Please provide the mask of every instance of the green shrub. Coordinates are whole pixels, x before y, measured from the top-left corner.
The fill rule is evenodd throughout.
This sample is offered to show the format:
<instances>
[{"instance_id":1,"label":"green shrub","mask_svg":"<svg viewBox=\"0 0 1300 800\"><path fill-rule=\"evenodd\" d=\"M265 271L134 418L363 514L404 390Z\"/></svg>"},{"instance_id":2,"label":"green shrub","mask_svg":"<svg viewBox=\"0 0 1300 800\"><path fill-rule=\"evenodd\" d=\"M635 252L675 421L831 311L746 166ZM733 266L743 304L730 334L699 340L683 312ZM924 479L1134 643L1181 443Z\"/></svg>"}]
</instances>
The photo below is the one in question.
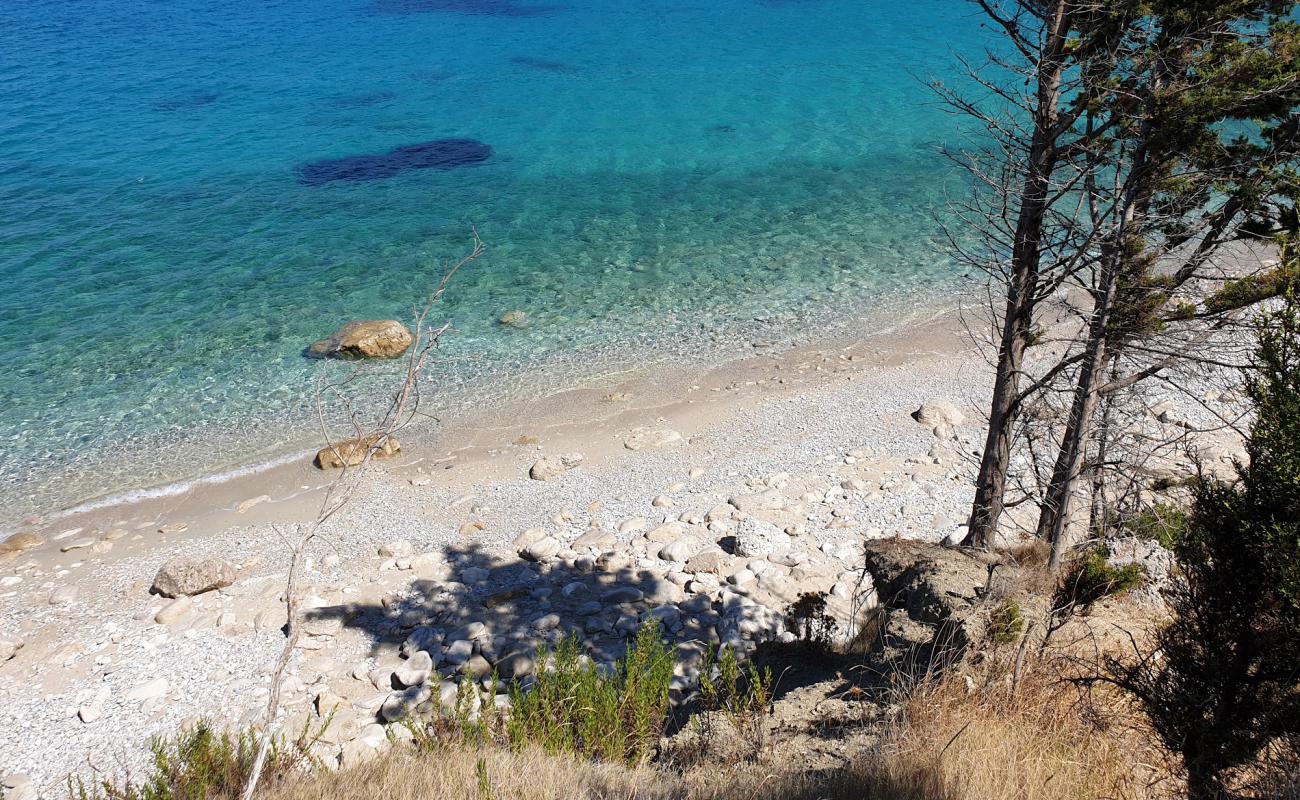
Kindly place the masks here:
<instances>
[{"instance_id":1,"label":"green shrub","mask_svg":"<svg viewBox=\"0 0 1300 800\"><path fill-rule=\"evenodd\" d=\"M1178 569L1166 592L1172 617L1144 651L1126 660L1109 659L1108 678L1140 700L1158 736L1183 757L1189 797L1226 798L1242 777L1287 782L1289 766L1272 764L1270 756L1293 754L1300 739L1300 682L1296 682L1300 653L1300 302L1289 294L1284 308L1261 319L1254 362L1245 375L1255 415L1246 444L1247 462L1239 466L1236 481L1204 480L1196 488L1189 524L1174 549Z\"/></svg>"},{"instance_id":2,"label":"green shrub","mask_svg":"<svg viewBox=\"0 0 1300 800\"><path fill-rule=\"evenodd\" d=\"M662 640L657 622L643 625L612 675L583 657L578 639L569 635L552 650L538 652L536 682L527 690L515 683L510 689L511 711L504 723L505 738L515 747L537 744L550 753L579 754L596 759L634 763L646 761L654 754L667 719L674 660L672 651Z\"/></svg>"},{"instance_id":3,"label":"green shrub","mask_svg":"<svg viewBox=\"0 0 1300 800\"><path fill-rule=\"evenodd\" d=\"M1168 550L1174 550L1186 531L1188 524L1188 513L1180 507L1164 503L1156 503L1125 520L1123 527L1135 536L1156 542Z\"/></svg>"},{"instance_id":4,"label":"green shrub","mask_svg":"<svg viewBox=\"0 0 1300 800\"><path fill-rule=\"evenodd\" d=\"M240 797L258 751L260 735L252 729L236 735L215 732L207 722L202 722L174 739L156 739L151 743L152 763L148 776L141 782L102 780L88 784L79 779L69 778L69 794L72 800L235 800ZM325 728L312 735L305 725L299 736L290 742L280 738L273 740L261 777L260 786L269 787L288 776L317 764L309 752Z\"/></svg>"},{"instance_id":5,"label":"green shrub","mask_svg":"<svg viewBox=\"0 0 1300 800\"><path fill-rule=\"evenodd\" d=\"M1086 609L1103 598L1124 593L1140 585L1145 577L1145 572L1140 565L1133 563L1120 567L1112 567L1107 561L1107 553L1103 544L1089 550L1075 561L1062 579L1055 593L1053 604L1056 609Z\"/></svg>"},{"instance_id":6,"label":"green shrub","mask_svg":"<svg viewBox=\"0 0 1300 800\"><path fill-rule=\"evenodd\" d=\"M742 665L732 649L724 647L716 653L710 647L700 668L699 691L699 709L705 715L697 718L702 725L707 725L708 713L722 712L742 741L748 742L752 753L757 754L763 747L765 739L764 717L772 702L773 678L770 668L759 669L753 662ZM700 732L707 738L707 731Z\"/></svg>"},{"instance_id":7,"label":"green shrub","mask_svg":"<svg viewBox=\"0 0 1300 800\"><path fill-rule=\"evenodd\" d=\"M1017 642L1025 629L1025 621L1019 604L1012 600L1006 600L995 609L990 616L988 634L994 643L1004 645Z\"/></svg>"}]
</instances>

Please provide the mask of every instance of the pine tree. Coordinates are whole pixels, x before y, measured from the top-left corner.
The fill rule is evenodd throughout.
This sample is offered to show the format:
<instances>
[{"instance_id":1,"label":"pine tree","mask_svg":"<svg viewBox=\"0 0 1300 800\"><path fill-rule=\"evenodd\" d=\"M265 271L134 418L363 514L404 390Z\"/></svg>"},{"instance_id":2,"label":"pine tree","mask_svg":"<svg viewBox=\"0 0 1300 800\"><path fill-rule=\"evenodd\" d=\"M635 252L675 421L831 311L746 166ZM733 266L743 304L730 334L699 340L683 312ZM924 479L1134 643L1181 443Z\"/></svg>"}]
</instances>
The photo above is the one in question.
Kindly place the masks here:
<instances>
[{"instance_id":1,"label":"pine tree","mask_svg":"<svg viewBox=\"0 0 1300 800\"><path fill-rule=\"evenodd\" d=\"M1197 486L1191 522L1175 550L1179 572L1167 593L1173 620L1156 635L1153 649L1133 662L1110 661L1110 678L1138 698L1167 746L1183 756L1190 796L1195 799L1225 797L1242 767L1253 766L1256 774L1267 774L1269 765L1257 763L1267 746L1285 741L1293 751L1300 742L1300 303L1292 292L1282 309L1261 317L1257 352L1246 383L1255 414L1246 449L1248 458L1232 483L1205 479Z\"/></svg>"},{"instance_id":2,"label":"pine tree","mask_svg":"<svg viewBox=\"0 0 1300 800\"><path fill-rule=\"evenodd\" d=\"M1300 28L1290 16L1297 4L1289 0L1187 1L1151 0L1127 24L1123 56L1105 79L1112 90L1101 93L1098 114L1107 124L1113 182L1089 184L1087 201L1098 213L1099 267L1081 274L1080 286L1091 299L1069 415L1042 507L1038 535L1053 544L1052 566L1059 565L1069 547L1066 531L1071 496L1088 469L1085 458L1097 408L1103 397L1201 355L1209 332L1228 323L1248 307L1296 282L1293 265L1256 271L1223 292L1205 288L1223 275L1215 260L1231 242L1264 240L1294 224L1300 155ZM1119 359L1124 354L1136 356L1125 375Z\"/></svg>"}]
</instances>

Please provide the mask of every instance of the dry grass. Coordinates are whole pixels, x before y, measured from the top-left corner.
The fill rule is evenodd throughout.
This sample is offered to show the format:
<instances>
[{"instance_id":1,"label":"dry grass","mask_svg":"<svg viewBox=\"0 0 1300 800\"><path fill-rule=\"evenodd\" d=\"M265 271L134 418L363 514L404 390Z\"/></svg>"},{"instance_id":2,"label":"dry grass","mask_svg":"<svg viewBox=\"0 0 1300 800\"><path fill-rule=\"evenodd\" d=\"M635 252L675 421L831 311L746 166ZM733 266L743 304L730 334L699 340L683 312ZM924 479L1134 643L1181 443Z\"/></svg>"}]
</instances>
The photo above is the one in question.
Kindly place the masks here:
<instances>
[{"instance_id":1,"label":"dry grass","mask_svg":"<svg viewBox=\"0 0 1300 800\"><path fill-rule=\"evenodd\" d=\"M429 800L736 800L1144 800L1163 796L1147 786L1160 771L1140 764L1159 759L1153 750L1148 753L1134 712L1116 699L1092 694L1086 698L1041 662L1023 676L1013 695L1007 673L994 669L971 691L960 675L925 681L909 690L898 719L887 732L881 748L836 771L812 772L800 768L801 756L777 743L760 763L707 763L682 775L654 765L635 768L546 755L540 751L447 749L421 753L406 749L341 773L318 775L263 795L266 800Z\"/></svg>"},{"instance_id":2,"label":"dry grass","mask_svg":"<svg viewBox=\"0 0 1300 800\"><path fill-rule=\"evenodd\" d=\"M1141 717L1131 706L1112 694L1077 691L1056 663L1042 660L1027 668L1013 694L1010 677L1002 667L993 667L981 685L970 691L964 679L953 677L916 686L904 703L904 717L890 739L900 758L914 764L936 764L944 784L959 797L986 800L1078 800L1158 797L1148 786L1164 770L1144 764L1164 761L1163 756L1150 748Z\"/></svg>"},{"instance_id":3,"label":"dry grass","mask_svg":"<svg viewBox=\"0 0 1300 800\"><path fill-rule=\"evenodd\" d=\"M1045 567L1049 562L1051 549L1050 544L1038 538L1033 538L998 550L1010 563L1024 567Z\"/></svg>"},{"instance_id":4,"label":"dry grass","mask_svg":"<svg viewBox=\"0 0 1300 800\"><path fill-rule=\"evenodd\" d=\"M572 758L548 756L539 750L520 751L448 749L427 752L410 749L396 750L369 763L334 773L322 773L260 795L263 800L468 800L675 800L687 797L687 788L677 777L650 767L633 768Z\"/></svg>"}]
</instances>

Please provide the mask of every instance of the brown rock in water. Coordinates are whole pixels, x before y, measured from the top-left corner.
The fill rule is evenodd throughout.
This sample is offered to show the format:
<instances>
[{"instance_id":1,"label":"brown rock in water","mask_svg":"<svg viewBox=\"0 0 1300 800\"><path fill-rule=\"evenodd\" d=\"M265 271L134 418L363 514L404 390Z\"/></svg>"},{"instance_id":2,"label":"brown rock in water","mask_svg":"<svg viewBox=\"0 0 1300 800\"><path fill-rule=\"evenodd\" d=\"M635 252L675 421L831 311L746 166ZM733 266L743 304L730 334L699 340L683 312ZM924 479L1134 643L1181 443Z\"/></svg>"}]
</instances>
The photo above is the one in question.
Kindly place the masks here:
<instances>
[{"instance_id":1,"label":"brown rock in water","mask_svg":"<svg viewBox=\"0 0 1300 800\"><path fill-rule=\"evenodd\" d=\"M44 544L44 540L34 534L25 532L21 532L12 535L0 543L0 553L18 553L38 547Z\"/></svg>"},{"instance_id":2,"label":"brown rock in water","mask_svg":"<svg viewBox=\"0 0 1300 800\"><path fill-rule=\"evenodd\" d=\"M380 435L370 436L342 441L320 450L315 457L315 464L321 469L334 469L359 466L365 459L368 450L379 441ZM374 458L387 458L397 455L401 448L399 441L390 436L374 452Z\"/></svg>"},{"instance_id":3,"label":"brown rock in water","mask_svg":"<svg viewBox=\"0 0 1300 800\"><path fill-rule=\"evenodd\" d=\"M394 358L402 356L415 340L412 334L402 323L392 320L375 321L355 321L347 324L330 337L313 343L306 352L311 357L351 359L380 358Z\"/></svg>"},{"instance_id":4,"label":"brown rock in water","mask_svg":"<svg viewBox=\"0 0 1300 800\"><path fill-rule=\"evenodd\" d=\"M513 310L504 314L499 318L498 323L505 327L521 328L526 326L528 322L528 317L525 311L519 310Z\"/></svg>"},{"instance_id":5,"label":"brown rock in water","mask_svg":"<svg viewBox=\"0 0 1300 800\"><path fill-rule=\"evenodd\" d=\"M236 575L233 566L224 560L217 558L179 558L168 561L160 568L153 581L152 591L167 597L177 598L201 593L230 586L234 582Z\"/></svg>"}]
</instances>

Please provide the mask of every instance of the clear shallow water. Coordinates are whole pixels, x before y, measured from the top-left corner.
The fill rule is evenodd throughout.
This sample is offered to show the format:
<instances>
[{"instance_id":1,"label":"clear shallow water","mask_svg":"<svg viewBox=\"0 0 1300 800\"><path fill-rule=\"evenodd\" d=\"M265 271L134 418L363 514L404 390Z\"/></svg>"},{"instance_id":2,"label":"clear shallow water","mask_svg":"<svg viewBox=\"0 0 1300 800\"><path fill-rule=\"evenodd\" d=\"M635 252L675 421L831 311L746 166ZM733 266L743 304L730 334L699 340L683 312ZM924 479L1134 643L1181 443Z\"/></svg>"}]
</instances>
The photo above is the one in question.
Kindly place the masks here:
<instances>
[{"instance_id":1,"label":"clear shallow water","mask_svg":"<svg viewBox=\"0 0 1300 800\"><path fill-rule=\"evenodd\" d=\"M589 372L641 357L725 350L792 323L820 325L859 311L900 308L956 286L934 221L960 180L935 151L960 140L956 121L936 105L921 79L950 70L951 52L978 46L977 23L962 0L568 0L304 0L243 3L194 0L25 0L0 4L0 493L0 521L267 457L314 442L310 386L321 365L301 359L302 348L349 319L407 317L446 261L465 251L472 225L488 244L488 254L456 279L439 314L456 322L441 377L469 397L527 391L544 364L556 375ZM457 169L408 171L378 180L306 184L300 180L306 162L369 154L445 137L476 140L492 148L486 162ZM502 329L494 320L514 308L529 313L527 330Z\"/></svg>"}]
</instances>

